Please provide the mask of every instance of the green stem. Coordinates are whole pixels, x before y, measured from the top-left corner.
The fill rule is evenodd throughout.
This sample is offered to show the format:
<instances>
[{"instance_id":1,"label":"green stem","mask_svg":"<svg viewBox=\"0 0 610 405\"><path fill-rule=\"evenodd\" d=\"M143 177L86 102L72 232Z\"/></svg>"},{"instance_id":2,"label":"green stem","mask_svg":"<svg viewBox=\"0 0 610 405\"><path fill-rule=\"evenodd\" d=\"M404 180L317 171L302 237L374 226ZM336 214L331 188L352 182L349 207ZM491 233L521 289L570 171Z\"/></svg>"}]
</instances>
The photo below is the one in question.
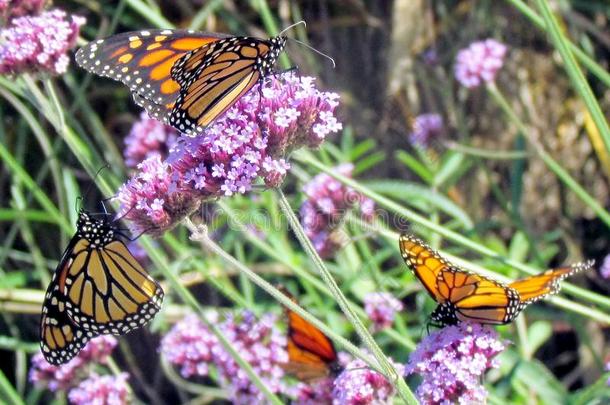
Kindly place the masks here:
<instances>
[{"instance_id":1,"label":"green stem","mask_svg":"<svg viewBox=\"0 0 610 405\"><path fill-rule=\"evenodd\" d=\"M397 372L395 368L381 350L360 319L355 313L317 252L306 234L282 190L276 189L279 199L280 207L287 219L294 233L307 254L311 259L333 296L348 319L352 324L363 342L371 352L383 370L387 378L394 383L397 390L402 399L409 404L418 404L417 400L403 379Z\"/></svg>"},{"instance_id":2,"label":"green stem","mask_svg":"<svg viewBox=\"0 0 610 405\"><path fill-rule=\"evenodd\" d=\"M608 87L610 87L610 74L592 58L588 55L572 42L565 40L570 49L583 65L593 74ZM545 31L547 30L544 19L541 17L531 8L521 0L506 0L520 11L539 28Z\"/></svg>"},{"instance_id":3,"label":"green stem","mask_svg":"<svg viewBox=\"0 0 610 405\"><path fill-rule=\"evenodd\" d=\"M594 308L574 302L562 297L554 296L546 299L552 304L558 307L575 313L605 324L610 324L610 314L606 313ZM442 251L439 252L448 260L466 269L504 283L508 283L514 281L500 274L493 272L474 263L460 258ZM398 240L399 234L388 229L373 225L361 220L355 218L351 220L364 228L375 232L384 237L390 242L394 242ZM563 289L567 290L567 284L563 283ZM435 231L440 233L437 229Z\"/></svg>"},{"instance_id":4,"label":"green stem","mask_svg":"<svg viewBox=\"0 0 610 405\"><path fill-rule=\"evenodd\" d=\"M212 333L219 341L224 348L251 380L270 402L277 405L281 405L282 401L273 393L268 388L253 369L251 365L243 359L231 343L223 334L221 330L213 323L208 320L205 313L193 295L181 284L179 280L169 268L158 251L152 245L149 238L143 238L139 241L147 250L151 259L163 273L165 277L184 302L197 314L202 322Z\"/></svg>"},{"instance_id":5,"label":"green stem","mask_svg":"<svg viewBox=\"0 0 610 405\"><path fill-rule=\"evenodd\" d=\"M519 130L534 148L536 152L550 170L554 172L562 182L580 198L586 205L590 207L607 226L610 227L610 213L604 209L602 205L598 202L583 188L578 183L570 174L557 163L529 133L530 132L511 107L508 102L494 84L487 85L488 92L508 117L512 123L516 125Z\"/></svg>"},{"instance_id":6,"label":"green stem","mask_svg":"<svg viewBox=\"0 0 610 405\"><path fill-rule=\"evenodd\" d=\"M25 404L15 389L8 380L2 370L0 370L0 398L4 398L8 403L16 405L20 405Z\"/></svg>"},{"instance_id":7,"label":"green stem","mask_svg":"<svg viewBox=\"0 0 610 405\"><path fill-rule=\"evenodd\" d=\"M65 232L70 233L72 232L72 227L65 219L59 210L55 206L45 193L41 190L36 182L32 179L24 168L16 161L12 155L6 148L4 144L0 142L0 158L4 161L6 165L19 180L22 181L26 188L32 193L34 197L44 209L62 228Z\"/></svg>"},{"instance_id":8,"label":"green stem","mask_svg":"<svg viewBox=\"0 0 610 405\"><path fill-rule=\"evenodd\" d=\"M594 94L585 77L577 63L565 37L562 32L547 0L536 0L547 28L547 32L550 36L565 65L565 68L571 80L574 87L585 103L591 115L592 120L594 121L606 146L606 151L610 151L610 129L604 115Z\"/></svg>"},{"instance_id":9,"label":"green stem","mask_svg":"<svg viewBox=\"0 0 610 405\"><path fill-rule=\"evenodd\" d=\"M138 13L138 14L158 28L174 28L174 25L161 14L158 9L154 9L150 7L150 5L140 0L126 0L128 6Z\"/></svg>"},{"instance_id":10,"label":"green stem","mask_svg":"<svg viewBox=\"0 0 610 405\"><path fill-rule=\"evenodd\" d=\"M331 339L337 342L353 355L363 360L372 368L379 371L374 362L358 348L344 338L337 334L323 323L303 309L284 294L246 266L237 260L215 242L209 238L206 230L198 227L188 220L184 221L191 234L191 239L199 241L206 249L210 250L250 279L254 283L269 294L283 305L299 315L319 329Z\"/></svg>"},{"instance_id":11,"label":"green stem","mask_svg":"<svg viewBox=\"0 0 610 405\"><path fill-rule=\"evenodd\" d=\"M338 173L334 170L324 165L307 152L301 151L294 154L294 158L328 174L341 182L375 201L379 206L396 213L414 223L439 234L452 241L485 256L495 259L507 265L529 274L539 274L540 270L514 260L501 256L496 252L486 246L473 241L459 233L442 226L436 224L426 218L407 208L373 191L369 188L357 182ZM599 294L571 285L568 283L563 283L563 289L569 292L573 295L589 302L598 304L606 308L610 308L610 299Z\"/></svg>"},{"instance_id":12,"label":"green stem","mask_svg":"<svg viewBox=\"0 0 610 405\"><path fill-rule=\"evenodd\" d=\"M216 204L226 213L230 220L232 225L236 225L240 231L244 234L248 241L262 251L271 258L286 266L296 274L296 275L315 287L316 289L331 298L332 294L325 284L315 277L309 272L303 268L294 264L287 255L283 254L276 249L253 234L239 218L235 211L226 204L220 201ZM401 336L395 331L390 329L385 329L381 332L392 338L397 343L403 346L410 351L415 350L415 344L409 337ZM366 315L365 311L354 303L349 300L349 304L356 310L358 316L365 317ZM333 340L338 340L334 337Z\"/></svg>"}]
</instances>

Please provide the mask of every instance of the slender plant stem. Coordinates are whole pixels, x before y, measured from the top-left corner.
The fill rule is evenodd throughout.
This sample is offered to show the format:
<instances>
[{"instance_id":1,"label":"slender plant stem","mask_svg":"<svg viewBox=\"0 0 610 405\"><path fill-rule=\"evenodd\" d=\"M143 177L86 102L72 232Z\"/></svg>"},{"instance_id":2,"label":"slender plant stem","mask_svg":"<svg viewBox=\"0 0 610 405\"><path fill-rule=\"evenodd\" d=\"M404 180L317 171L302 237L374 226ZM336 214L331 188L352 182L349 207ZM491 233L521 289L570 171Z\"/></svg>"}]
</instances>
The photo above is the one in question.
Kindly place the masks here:
<instances>
[{"instance_id":1,"label":"slender plant stem","mask_svg":"<svg viewBox=\"0 0 610 405\"><path fill-rule=\"evenodd\" d=\"M608 87L610 87L610 74L592 58L588 55L572 42L566 41L567 44L573 53L586 68ZM545 31L547 30L545 20L541 17L531 8L527 4L521 0L506 0L510 3L532 22L537 27Z\"/></svg>"},{"instance_id":2,"label":"slender plant stem","mask_svg":"<svg viewBox=\"0 0 610 405\"><path fill-rule=\"evenodd\" d=\"M565 69L569 76L576 91L578 92L585 103L597 127L605 144L607 151L610 151L610 128L593 92L580 68L577 63L566 39L561 30L547 0L536 0L538 7L546 24L547 32L550 36L565 65Z\"/></svg>"},{"instance_id":3,"label":"slender plant stem","mask_svg":"<svg viewBox=\"0 0 610 405\"><path fill-rule=\"evenodd\" d=\"M9 404L20 405L25 404L23 400L22 400L17 392L6 377L4 373L0 369L0 401L3 397Z\"/></svg>"},{"instance_id":4,"label":"slender plant stem","mask_svg":"<svg viewBox=\"0 0 610 405\"><path fill-rule=\"evenodd\" d=\"M570 174L557 163L529 133L530 132L511 107L507 100L494 84L490 84L487 88L489 93L495 101L505 113L512 123L516 125L519 130L534 148L538 155L543 161L569 189L573 191L586 205L590 207L607 226L610 227L610 213L604 209L602 205L598 202L583 188L578 183Z\"/></svg>"},{"instance_id":5,"label":"slender plant stem","mask_svg":"<svg viewBox=\"0 0 610 405\"><path fill-rule=\"evenodd\" d=\"M270 257L286 266L291 270L299 277L305 280L312 285L319 291L332 298L332 294L325 284L322 282L310 272L294 263L285 255L278 251L255 235L246 226L238 217L233 209L229 207L226 203L218 200L217 204L228 216L232 224L235 224L248 240L251 243ZM410 351L415 349L415 343L409 337L401 336L394 330L387 328L381 333L388 335L397 343L402 345ZM348 303L355 309L359 316L367 316L362 308L351 302Z\"/></svg>"},{"instance_id":6,"label":"slender plant stem","mask_svg":"<svg viewBox=\"0 0 610 405\"><path fill-rule=\"evenodd\" d=\"M270 402L277 405L281 405L282 401L273 393L272 393L246 360L245 361L216 325L208 320L204 311L195 298L180 282L173 272L169 270L168 266L158 252L152 245L148 238L143 238L139 241L147 250L150 257L162 271L165 277L170 283L172 287L186 304L197 314L202 322L214 335L219 341L223 347L247 375L250 379Z\"/></svg>"},{"instance_id":7,"label":"slender plant stem","mask_svg":"<svg viewBox=\"0 0 610 405\"><path fill-rule=\"evenodd\" d=\"M204 247L212 252L237 269L245 275L254 283L269 294L283 305L296 313L325 333L328 337L337 342L353 355L363 360L372 368L379 372L381 372L373 360L350 342L337 334L323 323L303 309L284 294L231 255L209 237L207 230L199 228L187 219L185 223L187 227L191 232L191 239L199 241Z\"/></svg>"},{"instance_id":8,"label":"slender plant stem","mask_svg":"<svg viewBox=\"0 0 610 405\"><path fill-rule=\"evenodd\" d=\"M379 363L380 367L384 370L384 374L394 383L399 394L403 400L409 404L418 404L417 400L401 376L397 373L396 369L381 350L360 319L355 313L317 252L306 234L282 190L276 189L279 199L280 207L286 217L293 231L307 254L311 259L333 296L348 319L352 324L360 337L364 343Z\"/></svg>"},{"instance_id":9,"label":"slender plant stem","mask_svg":"<svg viewBox=\"0 0 610 405\"><path fill-rule=\"evenodd\" d=\"M558 296L554 296L547 299L549 302L558 307L586 317L601 323L610 325L610 314L589 306L574 302L565 298ZM513 280L484 268L474 263L442 251L439 252L446 258L452 262L466 269L507 284ZM360 219L351 216L350 221L354 222L365 229L368 229L379 234L391 242L398 240L398 233L384 227L376 226ZM564 283L564 291L568 285Z\"/></svg>"},{"instance_id":10,"label":"slender plant stem","mask_svg":"<svg viewBox=\"0 0 610 405\"><path fill-rule=\"evenodd\" d=\"M471 240L459 233L440 225L434 223L426 218L411 210L376 192L356 181L340 174L320 162L307 152L302 151L294 154L294 158L328 174L342 183L350 187L375 201L379 206L398 214L408 220L425 228L438 233L444 237L483 255L493 258L507 265L529 274L539 274L540 270L517 261L501 256L493 250L481 244ZM597 304L606 308L610 308L610 298L564 282L563 289L569 292L573 295L589 302Z\"/></svg>"}]
</instances>

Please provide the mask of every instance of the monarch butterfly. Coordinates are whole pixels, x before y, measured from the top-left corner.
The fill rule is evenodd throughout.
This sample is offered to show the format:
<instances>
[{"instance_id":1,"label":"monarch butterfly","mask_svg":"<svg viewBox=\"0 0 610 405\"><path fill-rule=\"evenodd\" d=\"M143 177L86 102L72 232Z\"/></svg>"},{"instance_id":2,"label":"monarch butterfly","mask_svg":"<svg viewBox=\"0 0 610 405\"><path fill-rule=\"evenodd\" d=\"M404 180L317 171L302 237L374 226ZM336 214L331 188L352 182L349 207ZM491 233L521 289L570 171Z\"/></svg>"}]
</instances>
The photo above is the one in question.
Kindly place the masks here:
<instances>
[{"instance_id":1,"label":"monarch butterfly","mask_svg":"<svg viewBox=\"0 0 610 405\"><path fill-rule=\"evenodd\" d=\"M42 309L40 328L40 341L42 353L48 362L55 365L64 364L74 357L92 337L102 334L122 335L149 322L160 309L164 294L159 284L150 277L129 251L120 238L123 234L105 217L96 219L89 213L81 208L77 222L77 229L62 256L47 289Z\"/></svg>"},{"instance_id":2,"label":"monarch butterfly","mask_svg":"<svg viewBox=\"0 0 610 405\"><path fill-rule=\"evenodd\" d=\"M165 122L184 133L194 135L208 125L229 108L256 83L270 74L277 58L285 46L286 37L281 34L267 40L251 37L240 37L189 30L170 30L166 29L123 33L91 42L76 52L76 62L89 72L122 82L130 88L136 103L144 108L152 117Z\"/></svg>"},{"instance_id":3,"label":"monarch butterfly","mask_svg":"<svg viewBox=\"0 0 610 405\"><path fill-rule=\"evenodd\" d=\"M440 326L454 325L461 321L471 321L490 324L505 324L510 322L528 305L560 290L560 281L578 272L587 270L593 266L594 261L590 260L586 262L548 270L538 275L527 277L513 282L507 285L462 269L446 260L422 241L410 235L402 234L399 240L399 245L403 259L417 277L434 300L439 304L431 316L432 321Z\"/></svg>"},{"instance_id":4,"label":"monarch butterfly","mask_svg":"<svg viewBox=\"0 0 610 405\"><path fill-rule=\"evenodd\" d=\"M309 322L293 311L286 309L286 314L288 322L288 338L287 349L289 357L289 361L283 366L286 371L300 380L306 382L312 382L328 376L336 376L343 370L338 361L337 353L331 340L321 331ZM284 288L280 287L281 291L296 303L296 299Z\"/></svg>"}]
</instances>

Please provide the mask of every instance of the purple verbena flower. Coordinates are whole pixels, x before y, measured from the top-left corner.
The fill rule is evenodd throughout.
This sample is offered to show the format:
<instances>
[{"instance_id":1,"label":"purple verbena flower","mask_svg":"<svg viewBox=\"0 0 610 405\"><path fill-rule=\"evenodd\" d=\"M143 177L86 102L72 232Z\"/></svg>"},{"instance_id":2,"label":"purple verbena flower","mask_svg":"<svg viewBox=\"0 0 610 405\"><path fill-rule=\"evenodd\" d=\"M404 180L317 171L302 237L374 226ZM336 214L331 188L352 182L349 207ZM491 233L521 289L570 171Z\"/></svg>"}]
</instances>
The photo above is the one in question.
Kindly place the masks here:
<instances>
[{"instance_id":1,"label":"purple verbena flower","mask_svg":"<svg viewBox=\"0 0 610 405\"><path fill-rule=\"evenodd\" d=\"M119 188L117 197L121 204L118 216L128 218L131 222L131 228L136 233L146 232L154 236L159 236L164 232L174 226L185 217L195 211L199 205L197 197L192 189L188 188L182 176L167 163L161 161L161 156L153 155L145 160L136 167L140 170Z\"/></svg>"},{"instance_id":2,"label":"purple verbena flower","mask_svg":"<svg viewBox=\"0 0 610 405\"><path fill-rule=\"evenodd\" d=\"M407 375L415 373L420 374L423 379L416 392L419 400L425 404L435 404L458 403L462 404L479 403L486 403L487 392L481 383L482 378L487 369L499 367L495 356L505 349L505 344L499 340L496 332L491 328L474 323L463 322L455 326L448 326L427 336L411 354L405 373Z\"/></svg>"},{"instance_id":3,"label":"purple verbena flower","mask_svg":"<svg viewBox=\"0 0 610 405\"><path fill-rule=\"evenodd\" d=\"M372 322L374 331L379 331L387 328L391 326L394 320L396 313L403 309L403 304L389 293L385 292L373 292L366 295L364 299L365 309L366 314Z\"/></svg>"},{"instance_id":4,"label":"purple verbena flower","mask_svg":"<svg viewBox=\"0 0 610 405\"><path fill-rule=\"evenodd\" d=\"M431 139L435 138L442 133L444 123L441 115L432 113L430 114L423 114L419 115L414 119L413 126L413 130L409 136L409 140L412 145L422 147L427 147L429 144Z\"/></svg>"},{"instance_id":5,"label":"purple verbena flower","mask_svg":"<svg viewBox=\"0 0 610 405\"><path fill-rule=\"evenodd\" d=\"M387 380L384 376L369 368L364 361L357 359L347 364L344 371L335 379L332 395L333 395L333 405L357 405L390 404L395 391L391 382ZM390 359L399 374L403 373L404 366L395 363Z\"/></svg>"},{"instance_id":6,"label":"purple verbena flower","mask_svg":"<svg viewBox=\"0 0 610 405\"><path fill-rule=\"evenodd\" d=\"M337 232L337 228L345 214L358 204L362 218L368 221L372 220L374 216L374 202L325 173L316 175L308 184L304 185L303 190L307 197L300 209L301 222L307 235L322 258L332 257L342 245L342 240ZM350 164L344 164L333 169L343 175L350 177L354 166Z\"/></svg>"},{"instance_id":7,"label":"purple verbena flower","mask_svg":"<svg viewBox=\"0 0 610 405\"><path fill-rule=\"evenodd\" d=\"M158 155L162 158L166 157L170 147L172 146L178 136L178 132L170 126L164 124L159 121L149 117L146 112L142 112L139 120L133 124L130 132L124 140L125 146L124 154L126 167L134 168L145 159L153 155Z\"/></svg>"},{"instance_id":8,"label":"purple verbena flower","mask_svg":"<svg viewBox=\"0 0 610 405\"><path fill-rule=\"evenodd\" d=\"M85 22L84 17L74 16L69 17L63 10L53 10L45 12L38 16L27 16L16 18L11 21L11 26L0 31L0 74L13 74L32 71L40 71L55 74L65 73L70 60L66 52L75 45L81 27Z\"/></svg>"},{"instance_id":9,"label":"purple verbena flower","mask_svg":"<svg viewBox=\"0 0 610 405\"><path fill-rule=\"evenodd\" d=\"M84 376L88 365L96 363L104 364L117 344L116 338L107 335L103 335L90 340L84 348L79 352L77 356L64 365L59 366L51 365L46 361L41 353L37 353L31 360L31 367L29 373L29 380L33 383L47 388L52 391L63 390L76 385Z\"/></svg>"},{"instance_id":10,"label":"purple verbena flower","mask_svg":"<svg viewBox=\"0 0 610 405\"><path fill-rule=\"evenodd\" d=\"M46 0L0 0L0 15L6 22L13 18L28 15L36 15L40 13L44 7Z\"/></svg>"},{"instance_id":11,"label":"purple verbena flower","mask_svg":"<svg viewBox=\"0 0 610 405\"><path fill-rule=\"evenodd\" d=\"M308 384L304 383L300 383L295 386L292 391L291 396L295 398L292 402L292 405L321 405L332 404L333 400L333 395L334 377L326 377Z\"/></svg>"},{"instance_id":12,"label":"purple verbena flower","mask_svg":"<svg viewBox=\"0 0 610 405\"><path fill-rule=\"evenodd\" d=\"M507 46L493 39L488 39L483 41L475 42L468 47L459 51L456 58L455 71L455 77L464 87L469 88L477 87L483 83L489 83L494 81L497 73L503 67L504 58L507 52Z\"/></svg>"},{"instance_id":13,"label":"purple verbena flower","mask_svg":"<svg viewBox=\"0 0 610 405\"><path fill-rule=\"evenodd\" d=\"M80 405L121 405L129 403L129 388L127 383L128 373L121 373L116 376L106 375L101 377L93 372L90 377L83 381L69 392L68 398L71 404Z\"/></svg>"},{"instance_id":14,"label":"purple verbena flower","mask_svg":"<svg viewBox=\"0 0 610 405\"><path fill-rule=\"evenodd\" d=\"M195 315L189 315L174 326L162 341L160 351L169 362L179 367L183 377L200 376L209 376L210 366L216 369L219 379L219 384L227 390L233 403L254 404L264 403L264 397L216 338L200 321ZM285 349L287 338L274 327L276 319L274 314L266 314L258 321L250 311L244 311L239 317L230 316L218 323L217 314L212 315L210 321L217 323L224 336L228 339L243 359L250 363L254 370L272 392L278 393L285 389L280 379L285 375L281 365L288 361L288 355Z\"/></svg>"},{"instance_id":15,"label":"purple verbena flower","mask_svg":"<svg viewBox=\"0 0 610 405\"><path fill-rule=\"evenodd\" d=\"M144 231L151 229L158 235L171 227L195 209L199 203L213 200L219 197L245 193L251 190L254 183L261 180L267 188L280 186L290 166L284 158L292 151L301 147L318 147L327 135L342 128L333 113L338 104L338 94L318 91L313 84L313 78L284 74L279 78L269 77L260 92L258 84L225 113L195 137L180 136L172 146L166 161L146 159L139 167L140 171L120 189L121 210L137 229Z\"/></svg>"},{"instance_id":16,"label":"purple verbena flower","mask_svg":"<svg viewBox=\"0 0 610 405\"><path fill-rule=\"evenodd\" d=\"M607 255L606 255L602 264L599 270L599 272L602 277L606 279L610 279L610 254L609 254Z\"/></svg>"}]
</instances>

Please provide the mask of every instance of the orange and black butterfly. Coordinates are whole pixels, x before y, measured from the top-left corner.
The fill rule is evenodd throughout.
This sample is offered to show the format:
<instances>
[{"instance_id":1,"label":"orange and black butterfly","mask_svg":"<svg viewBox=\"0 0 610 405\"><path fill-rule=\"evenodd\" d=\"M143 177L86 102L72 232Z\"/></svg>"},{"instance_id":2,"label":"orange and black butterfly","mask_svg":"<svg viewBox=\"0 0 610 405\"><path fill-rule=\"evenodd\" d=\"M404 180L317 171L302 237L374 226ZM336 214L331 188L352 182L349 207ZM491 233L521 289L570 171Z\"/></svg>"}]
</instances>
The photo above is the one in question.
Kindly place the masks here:
<instances>
[{"instance_id":1,"label":"orange and black butterfly","mask_svg":"<svg viewBox=\"0 0 610 405\"><path fill-rule=\"evenodd\" d=\"M288 363L283 366L287 373L291 374L301 381L306 382L312 382L330 376L336 376L343 370L339 363L337 353L331 340L321 331L316 327L296 313L286 308L286 313L288 324L288 338L287 349L289 357ZM296 303L296 299L284 288L279 289Z\"/></svg>"},{"instance_id":2,"label":"orange and black butterfly","mask_svg":"<svg viewBox=\"0 0 610 405\"><path fill-rule=\"evenodd\" d=\"M489 324L505 324L511 322L526 306L547 296L559 292L561 280L578 272L590 269L595 264L592 260L582 263L548 270L538 275L527 277L508 284L504 284L483 276L469 272L449 262L420 240L410 235L402 234L399 240L399 246L404 260L423 285L433 299L439 304L431 316L432 321L440 326L454 325L461 321L470 321Z\"/></svg>"},{"instance_id":3,"label":"orange and black butterfly","mask_svg":"<svg viewBox=\"0 0 610 405\"><path fill-rule=\"evenodd\" d=\"M229 108L259 81L271 73L278 55L285 47L286 37L282 35L265 40L252 37L240 37L187 30L146 30L137 32L128 32L91 42L76 53L76 60L79 65L90 72L120 81L129 87L137 104L145 108L150 116L167 123L183 133L195 134L208 125Z\"/></svg>"},{"instance_id":4,"label":"orange and black butterfly","mask_svg":"<svg viewBox=\"0 0 610 405\"><path fill-rule=\"evenodd\" d=\"M47 290L43 304L40 328L41 350L46 360L51 364L60 365L66 363L78 353L91 338L103 334L122 335L149 322L160 309L164 294L159 284L147 273L130 252L121 238L123 234L108 219L106 213L101 219L96 219L89 213L80 209L76 232L62 256Z\"/></svg>"}]
</instances>

